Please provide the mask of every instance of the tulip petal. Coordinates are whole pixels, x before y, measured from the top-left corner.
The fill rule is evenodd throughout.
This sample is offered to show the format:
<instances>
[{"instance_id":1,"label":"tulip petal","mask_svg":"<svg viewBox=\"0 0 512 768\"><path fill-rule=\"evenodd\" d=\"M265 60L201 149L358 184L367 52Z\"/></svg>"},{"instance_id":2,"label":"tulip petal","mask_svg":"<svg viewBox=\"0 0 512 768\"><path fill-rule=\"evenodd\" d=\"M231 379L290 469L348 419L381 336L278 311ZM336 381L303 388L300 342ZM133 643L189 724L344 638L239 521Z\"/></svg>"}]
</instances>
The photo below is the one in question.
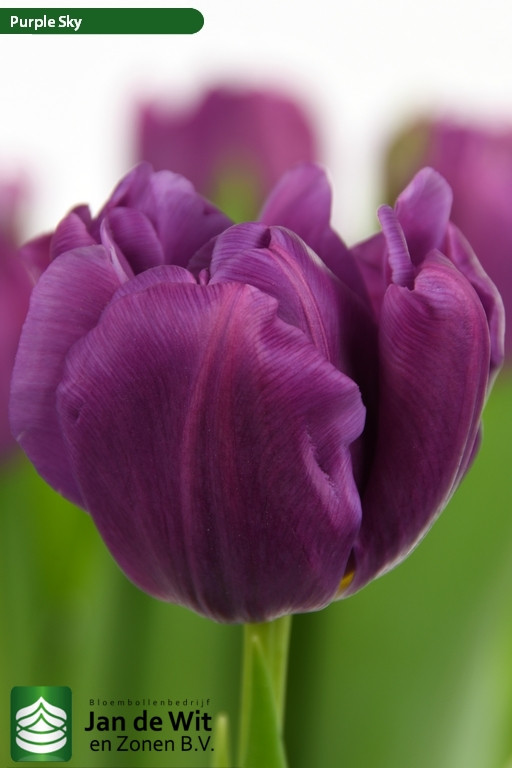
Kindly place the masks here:
<instances>
[{"instance_id":1,"label":"tulip petal","mask_svg":"<svg viewBox=\"0 0 512 768\"><path fill-rule=\"evenodd\" d=\"M111 303L132 293L139 293L151 287L165 283L188 283L196 285L197 283L192 274L184 268L173 265L162 265L140 273L128 281L123 283L112 296Z\"/></svg>"},{"instance_id":2,"label":"tulip petal","mask_svg":"<svg viewBox=\"0 0 512 768\"><path fill-rule=\"evenodd\" d=\"M32 284L36 283L43 272L48 266L50 262L50 253L52 234L44 234L28 242L19 249L19 258L26 268Z\"/></svg>"},{"instance_id":3,"label":"tulip petal","mask_svg":"<svg viewBox=\"0 0 512 768\"><path fill-rule=\"evenodd\" d=\"M202 245L231 225L231 220L196 192L191 182L181 176L170 171L161 171L147 175L147 164L142 164L125 178L105 207L101 215L105 215L114 207L124 206L139 209L151 223L162 246L165 263L186 266L193 255Z\"/></svg>"},{"instance_id":4,"label":"tulip petal","mask_svg":"<svg viewBox=\"0 0 512 768\"><path fill-rule=\"evenodd\" d=\"M123 208L114 208L105 218L103 223L107 225L112 239L118 246L136 274L150 268L164 263L164 255L162 246L149 219L141 212L135 209Z\"/></svg>"},{"instance_id":5,"label":"tulip petal","mask_svg":"<svg viewBox=\"0 0 512 768\"><path fill-rule=\"evenodd\" d=\"M341 294L337 289L338 282L313 252L293 233L278 227L267 227L262 224L235 225L217 238L210 267L211 283L237 282L250 284L276 299L279 305L278 314L284 321L301 329L329 361L340 368L341 344L340 340L342 307Z\"/></svg>"},{"instance_id":6,"label":"tulip petal","mask_svg":"<svg viewBox=\"0 0 512 768\"><path fill-rule=\"evenodd\" d=\"M79 206L66 216L58 225L51 239L50 260L52 260L63 253L78 248L96 244L96 241L90 232L91 218L89 210L87 206Z\"/></svg>"},{"instance_id":7,"label":"tulip petal","mask_svg":"<svg viewBox=\"0 0 512 768\"><path fill-rule=\"evenodd\" d=\"M152 222L162 243L166 263L186 266L193 255L203 244L233 224L231 220L214 206L196 193L191 183L184 178L166 171L161 171L153 175L144 196L140 202L140 208Z\"/></svg>"},{"instance_id":8,"label":"tulip petal","mask_svg":"<svg viewBox=\"0 0 512 768\"><path fill-rule=\"evenodd\" d=\"M336 276L362 298L366 300L366 290L357 266L350 251L330 226L332 199L331 189L326 175L322 168L313 164L303 164L284 174L268 198L260 216L260 221L270 225L280 225L293 231L306 242Z\"/></svg>"},{"instance_id":9,"label":"tulip petal","mask_svg":"<svg viewBox=\"0 0 512 768\"><path fill-rule=\"evenodd\" d=\"M473 286L479 297L487 317L491 341L491 354L488 390L490 390L504 360L505 334L505 312L502 299L496 287L479 262L471 246L455 225L451 224L448 228L446 253L449 258L466 277Z\"/></svg>"},{"instance_id":10,"label":"tulip petal","mask_svg":"<svg viewBox=\"0 0 512 768\"><path fill-rule=\"evenodd\" d=\"M376 345L376 326L365 304L345 285L334 276L303 241L293 233L280 227L269 227L253 223L234 226L217 238L210 267L211 282L243 282L252 285L278 301L278 314L281 319L303 331L330 362L358 383L367 411L366 433L372 433L375 419ZM368 459L367 452L373 441L367 440L353 445L354 474L358 482L362 481Z\"/></svg>"},{"instance_id":11,"label":"tulip petal","mask_svg":"<svg viewBox=\"0 0 512 768\"><path fill-rule=\"evenodd\" d=\"M415 270L411 260L407 242L403 230L393 209L385 205L379 208L378 212L378 216L383 232L387 253L388 262L391 272L391 279L393 283L411 288L413 287Z\"/></svg>"},{"instance_id":12,"label":"tulip petal","mask_svg":"<svg viewBox=\"0 0 512 768\"><path fill-rule=\"evenodd\" d=\"M115 188L109 199L101 210L96 221L101 221L110 211L118 207L138 208L140 199L144 196L145 192L153 174L153 169L150 163L146 162L141 162L122 178Z\"/></svg>"},{"instance_id":13,"label":"tulip petal","mask_svg":"<svg viewBox=\"0 0 512 768\"><path fill-rule=\"evenodd\" d=\"M152 167L149 163L140 163L128 174L120 182L97 218L99 233L99 224L113 211L119 208L133 208L144 214L152 225L163 249L165 263L186 266L194 253L210 239L231 225L232 221L208 201L198 194L189 180L180 175L167 170L153 172Z\"/></svg>"},{"instance_id":14,"label":"tulip petal","mask_svg":"<svg viewBox=\"0 0 512 768\"><path fill-rule=\"evenodd\" d=\"M449 220L453 197L450 186L442 176L431 168L424 168L416 174L414 178L397 199L395 210L397 217L404 232L408 247L413 263L418 265L431 250L440 249L444 239Z\"/></svg>"},{"instance_id":15,"label":"tulip petal","mask_svg":"<svg viewBox=\"0 0 512 768\"><path fill-rule=\"evenodd\" d=\"M118 275L107 252L99 245L70 251L54 260L43 274L33 290L28 315L22 332L13 374L10 417L12 432L39 472L53 487L76 503L84 504L70 468L66 449L63 443L55 405L56 389L61 377L65 358L73 344L92 328L120 282Z\"/></svg>"},{"instance_id":16,"label":"tulip petal","mask_svg":"<svg viewBox=\"0 0 512 768\"><path fill-rule=\"evenodd\" d=\"M403 559L426 531L447 502L471 456L475 443L486 390L489 360L489 336L485 314L477 295L464 276L442 254L432 253L426 258L417 275L413 291L393 284L387 290L382 307L380 329L380 381L378 437L374 462L367 487L362 497L363 519L360 536L355 549L355 577L347 592L353 592L372 578Z\"/></svg>"},{"instance_id":17,"label":"tulip petal","mask_svg":"<svg viewBox=\"0 0 512 768\"><path fill-rule=\"evenodd\" d=\"M276 301L251 287L238 284L191 285L162 283L125 296L108 306L97 326L72 349L58 394L59 412L68 450L87 505L115 558L133 581L156 596L184 604L214 618L230 621L260 621L294 610L310 610L326 604L335 594L360 522L359 497L352 478L350 446L363 429L364 411L356 384L327 362L301 332L278 319Z\"/></svg>"},{"instance_id":18,"label":"tulip petal","mask_svg":"<svg viewBox=\"0 0 512 768\"><path fill-rule=\"evenodd\" d=\"M391 271L388 261L383 234L380 232L352 247L351 251L364 281L369 299L375 318L379 318L384 295L391 278Z\"/></svg>"}]
</instances>

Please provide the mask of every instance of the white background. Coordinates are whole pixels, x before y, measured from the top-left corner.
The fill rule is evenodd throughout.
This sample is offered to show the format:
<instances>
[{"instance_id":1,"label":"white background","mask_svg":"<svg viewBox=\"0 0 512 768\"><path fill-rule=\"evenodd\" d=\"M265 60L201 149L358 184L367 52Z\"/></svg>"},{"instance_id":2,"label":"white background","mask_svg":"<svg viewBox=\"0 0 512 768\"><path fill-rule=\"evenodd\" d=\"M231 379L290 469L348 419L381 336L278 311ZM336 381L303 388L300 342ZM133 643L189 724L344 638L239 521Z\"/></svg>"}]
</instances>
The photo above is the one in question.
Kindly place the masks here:
<instances>
[{"instance_id":1,"label":"white background","mask_svg":"<svg viewBox=\"0 0 512 768\"><path fill-rule=\"evenodd\" d=\"M151 94L177 102L193 101L206 85L232 81L284 87L301 98L317 113L325 148L325 159L335 186L335 223L348 243L371 233L373 211L378 201L379 155L385 141L402 120L430 108L478 118L512 120L512 3L508 0L354 0L350 2L273 0L198 0L192 4L206 17L203 29L194 36L0 35L0 177L23 170L31 179L32 195L26 235L52 228L73 204L88 201L96 211L120 176L131 166L132 118L136 99ZM151 2L153 7L187 4ZM74 6L96 6L100 3L78 2Z\"/></svg>"}]
</instances>

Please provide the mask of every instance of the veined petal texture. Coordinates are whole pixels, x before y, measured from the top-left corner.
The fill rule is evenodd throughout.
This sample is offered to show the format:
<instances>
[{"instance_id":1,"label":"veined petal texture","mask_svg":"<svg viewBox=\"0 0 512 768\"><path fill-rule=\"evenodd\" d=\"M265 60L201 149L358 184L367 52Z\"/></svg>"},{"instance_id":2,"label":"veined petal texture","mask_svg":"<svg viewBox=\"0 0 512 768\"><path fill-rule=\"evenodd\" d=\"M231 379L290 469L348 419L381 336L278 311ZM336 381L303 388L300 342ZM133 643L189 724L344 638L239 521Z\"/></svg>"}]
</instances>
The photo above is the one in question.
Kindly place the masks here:
<instances>
[{"instance_id":1,"label":"veined petal texture","mask_svg":"<svg viewBox=\"0 0 512 768\"><path fill-rule=\"evenodd\" d=\"M119 276L103 246L90 246L69 252L55 259L41 277L32 294L30 308L22 334L14 367L10 408L12 432L40 473L53 487L76 503L82 503L82 497L69 464L56 411L56 389L61 378L66 357L73 344L95 325L101 313L120 284Z\"/></svg>"},{"instance_id":2,"label":"veined petal texture","mask_svg":"<svg viewBox=\"0 0 512 768\"><path fill-rule=\"evenodd\" d=\"M278 320L276 302L256 289L235 283L204 286L163 282L129 294L112 303L97 326L71 351L58 392L58 407L66 445L87 506L118 562L135 582L154 595L189 605L219 620L257 621L298 609L307 610L327 604L337 590L360 519L360 504L352 473L349 447L363 429L364 411L357 386L323 358L302 333Z\"/></svg>"},{"instance_id":3,"label":"veined petal texture","mask_svg":"<svg viewBox=\"0 0 512 768\"><path fill-rule=\"evenodd\" d=\"M355 549L355 575L350 592L404 558L426 531L446 504L467 466L476 439L487 388L490 347L489 332L484 310L473 288L445 257L434 252L422 264L413 289L395 285L390 286L384 296L379 327L379 391L377 436L374 460L367 485L363 493L363 522Z\"/></svg>"}]
</instances>

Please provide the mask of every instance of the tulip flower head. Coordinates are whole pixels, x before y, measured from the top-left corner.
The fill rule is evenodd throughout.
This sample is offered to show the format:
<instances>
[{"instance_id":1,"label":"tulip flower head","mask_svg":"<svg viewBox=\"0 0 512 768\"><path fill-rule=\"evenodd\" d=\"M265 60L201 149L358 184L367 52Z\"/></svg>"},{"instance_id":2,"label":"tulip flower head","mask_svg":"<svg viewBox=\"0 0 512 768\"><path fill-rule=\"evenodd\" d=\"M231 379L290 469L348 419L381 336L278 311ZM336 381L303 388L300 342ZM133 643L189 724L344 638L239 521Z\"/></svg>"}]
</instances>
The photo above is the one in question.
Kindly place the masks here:
<instances>
[{"instance_id":1,"label":"tulip flower head","mask_svg":"<svg viewBox=\"0 0 512 768\"><path fill-rule=\"evenodd\" d=\"M436 172L424 169L400 196L395 209L381 209L382 233L349 250L330 227L331 192L323 170L307 164L285 174L265 203L259 221L235 225L180 176L142 164L124 178L96 219L82 206L63 219L50 240L50 263L35 287L14 371L11 408L12 429L40 473L54 488L89 511L121 569L144 591L222 621L255 623L288 613L314 610L356 590L405 557L440 512L468 469L477 447L482 408L502 357L503 320L500 299L463 236L450 222L451 192Z\"/></svg>"},{"instance_id":2,"label":"tulip flower head","mask_svg":"<svg viewBox=\"0 0 512 768\"><path fill-rule=\"evenodd\" d=\"M191 181L199 192L226 210L229 206L231 216L238 220L255 217L266 195L285 171L300 162L312 162L318 159L318 147L311 117L301 104L286 94L266 89L244 89L224 86L212 89L206 92L198 104L188 110L169 109L158 103L147 103L139 109L136 142L136 155L139 160L149 161L156 170L170 169L183 175Z\"/></svg>"},{"instance_id":3,"label":"tulip flower head","mask_svg":"<svg viewBox=\"0 0 512 768\"><path fill-rule=\"evenodd\" d=\"M390 150L386 169L391 198L424 165L432 166L442 174L453 189L454 199L451 218L469 240L479 260L499 290L504 303L506 316L512 323L512 127L481 126L450 119L417 121L397 137ZM512 360L512 328L507 328L505 339L506 360Z\"/></svg>"}]
</instances>

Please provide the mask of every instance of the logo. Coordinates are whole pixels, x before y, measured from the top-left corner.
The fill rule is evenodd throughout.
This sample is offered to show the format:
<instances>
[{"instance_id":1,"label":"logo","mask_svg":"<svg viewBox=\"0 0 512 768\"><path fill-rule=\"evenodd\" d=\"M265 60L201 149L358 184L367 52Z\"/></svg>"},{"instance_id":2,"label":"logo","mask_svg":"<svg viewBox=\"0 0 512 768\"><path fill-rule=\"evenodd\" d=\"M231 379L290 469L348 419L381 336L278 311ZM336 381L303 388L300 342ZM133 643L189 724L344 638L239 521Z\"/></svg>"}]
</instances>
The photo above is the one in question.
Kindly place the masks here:
<instances>
[{"instance_id":1,"label":"logo","mask_svg":"<svg viewBox=\"0 0 512 768\"><path fill-rule=\"evenodd\" d=\"M45 686L16 686L11 690L11 757L16 762L67 761L71 758L72 735L71 724L71 691L69 687Z\"/></svg>"}]
</instances>

